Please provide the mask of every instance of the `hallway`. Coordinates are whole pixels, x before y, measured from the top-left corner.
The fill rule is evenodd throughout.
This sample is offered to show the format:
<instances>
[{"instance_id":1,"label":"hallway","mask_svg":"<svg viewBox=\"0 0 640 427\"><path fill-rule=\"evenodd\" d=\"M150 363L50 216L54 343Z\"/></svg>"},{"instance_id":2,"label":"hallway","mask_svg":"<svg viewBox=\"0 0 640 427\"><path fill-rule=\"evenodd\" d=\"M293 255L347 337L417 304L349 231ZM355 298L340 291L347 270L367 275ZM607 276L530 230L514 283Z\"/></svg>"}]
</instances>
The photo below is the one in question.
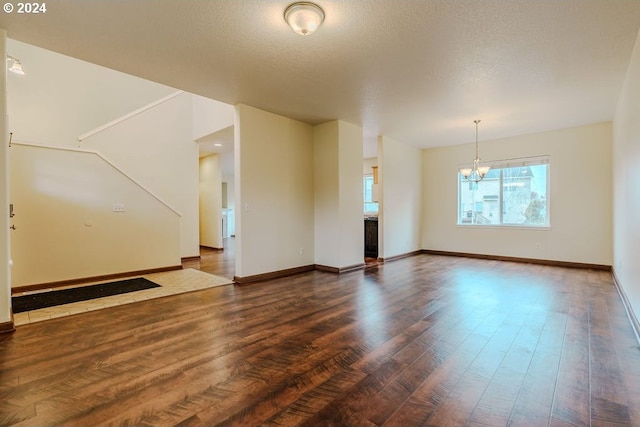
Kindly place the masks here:
<instances>
[{"instance_id":1,"label":"hallway","mask_svg":"<svg viewBox=\"0 0 640 427\"><path fill-rule=\"evenodd\" d=\"M183 261L182 264L183 268L192 268L212 274L233 280L235 273L235 237L228 237L223 239L224 249L220 250L204 247L200 247L200 259L194 259Z\"/></svg>"}]
</instances>

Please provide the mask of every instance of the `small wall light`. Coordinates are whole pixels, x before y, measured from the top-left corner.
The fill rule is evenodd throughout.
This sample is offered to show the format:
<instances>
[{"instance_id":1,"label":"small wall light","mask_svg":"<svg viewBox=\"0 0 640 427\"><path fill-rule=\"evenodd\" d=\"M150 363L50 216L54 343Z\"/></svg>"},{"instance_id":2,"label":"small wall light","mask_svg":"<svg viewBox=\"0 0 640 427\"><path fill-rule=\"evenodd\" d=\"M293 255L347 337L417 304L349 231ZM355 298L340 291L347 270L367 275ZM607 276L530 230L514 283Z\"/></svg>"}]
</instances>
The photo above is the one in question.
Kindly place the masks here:
<instances>
[{"instance_id":1,"label":"small wall light","mask_svg":"<svg viewBox=\"0 0 640 427\"><path fill-rule=\"evenodd\" d=\"M17 59L9 55L7 55L6 61L8 70L16 74L23 75L25 74L22 68L21 62Z\"/></svg>"},{"instance_id":2,"label":"small wall light","mask_svg":"<svg viewBox=\"0 0 640 427\"><path fill-rule=\"evenodd\" d=\"M305 36L311 34L318 29L318 28L323 21L325 16L323 10L316 4L309 2L298 2L292 4L287 7L284 13L284 18L294 31L299 34Z\"/></svg>"}]
</instances>

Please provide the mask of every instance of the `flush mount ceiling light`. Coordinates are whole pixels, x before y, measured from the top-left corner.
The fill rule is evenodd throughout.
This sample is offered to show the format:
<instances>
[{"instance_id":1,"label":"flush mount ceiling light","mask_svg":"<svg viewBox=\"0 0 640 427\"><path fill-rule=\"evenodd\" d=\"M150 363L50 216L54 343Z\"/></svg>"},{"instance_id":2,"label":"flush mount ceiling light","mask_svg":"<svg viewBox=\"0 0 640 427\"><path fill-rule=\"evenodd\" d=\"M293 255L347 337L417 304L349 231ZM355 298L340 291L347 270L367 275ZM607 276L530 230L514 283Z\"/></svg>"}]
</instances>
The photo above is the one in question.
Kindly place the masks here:
<instances>
[{"instance_id":1,"label":"flush mount ceiling light","mask_svg":"<svg viewBox=\"0 0 640 427\"><path fill-rule=\"evenodd\" d=\"M473 168L463 168L458 171L463 175L463 177L466 179L477 183L483 179L490 169L489 166L480 167L480 159L478 153L478 125L481 120L474 120L476 127L475 157L473 161Z\"/></svg>"},{"instance_id":2,"label":"flush mount ceiling light","mask_svg":"<svg viewBox=\"0 0 640 427\"><path fill-rule=\"evenodd\" d=\"M314 33L323 21L325 16L323 10L316 4L309 2L298 2L292 4L287 7L284 13L284 18L295 32L301 35L308 35Z\"/></svg>"},{"instance_id":3,"label":"flush mount ceiling light","mask_svg":"<svg viewBox=\"0 0 640 427\"><path fill-rule=\"evenodd\" d=\"M6 61L8 70L16 74L23 75L25 74L22 68L21 62L17 59L9 55L7 55Z\"/></svg>"}]
</instances>

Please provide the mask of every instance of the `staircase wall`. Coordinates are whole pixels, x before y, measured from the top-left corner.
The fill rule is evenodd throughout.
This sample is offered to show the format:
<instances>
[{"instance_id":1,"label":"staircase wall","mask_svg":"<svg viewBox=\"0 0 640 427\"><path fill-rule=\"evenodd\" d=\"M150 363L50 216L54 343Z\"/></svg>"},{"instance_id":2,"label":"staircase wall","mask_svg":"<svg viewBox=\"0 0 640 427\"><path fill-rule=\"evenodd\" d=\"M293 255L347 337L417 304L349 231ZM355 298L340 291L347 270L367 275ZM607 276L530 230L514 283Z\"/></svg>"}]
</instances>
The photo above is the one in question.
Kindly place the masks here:
<instances>
[{"instance_id":1,"label":"staircase wall","mask_svg":"<svg viewBox=\"0 0 640 427\"><path fill-rule=\"evenodd\" d=\"M9 39L7 43L8 49L12 56L19 58L24 65L25 75L9 73L7 82L8 92L7 104L10 128L16 140L33 142L51 145L77 146L77 136L172 93L175 89L136 77L17 41Z\"/></svg>"},{"instance_id":2,"label":"staircase wall","mask_svg":"<svg viewBox=\"0 0 640 427\"><path fill-rule=\"evenodd\" d=\"M67 149L15 144L10 148L10 174L11 192L16 214L12 221L16 228L12 235L12 287L16 287L143 270L180 266L180 214L139 185L96 153ZM114 205L124 206L124 212L114 212Z\"/></svg>"},{"instance_id":3,"label":"staircase wall","mask_svg":"<svg viewBox=\"0 0 640 427\"><path fill-rule=\"evenodd\" d=\"M187 93L181 94L84 139L81 147L96 150L107 157L134 179L176 209L181 215L181 257L199 256L198 145L193 139L193 116L192 95Z\"/></svg>"}]
</instances>

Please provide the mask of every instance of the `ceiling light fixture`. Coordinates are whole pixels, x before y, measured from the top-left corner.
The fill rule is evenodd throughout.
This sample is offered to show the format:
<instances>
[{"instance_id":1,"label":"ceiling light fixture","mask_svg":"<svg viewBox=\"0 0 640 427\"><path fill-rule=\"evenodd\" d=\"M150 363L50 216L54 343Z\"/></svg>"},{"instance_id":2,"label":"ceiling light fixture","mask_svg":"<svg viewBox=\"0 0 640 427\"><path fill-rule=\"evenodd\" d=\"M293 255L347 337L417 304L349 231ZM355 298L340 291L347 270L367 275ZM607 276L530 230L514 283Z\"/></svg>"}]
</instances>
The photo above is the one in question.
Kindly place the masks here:
<instances>
[{"instance_id":1,"label":"ceiling light fixture","mask_svg":"<svg viewBox=\"0 0 640 427\"><path fill-rule=\"evenodd\" d=\"M284 13L284 18L294 31L299 34L304 36L309 35L316 31L325 18L324 11L316 4L309 2L296 2L287 7Z\"/></svg>"},{"instance_id":2,"label":"ceiling light fixture","mask_svg":"<svg viewBox=\"0 0 640 427\"><path fill-rule=\"evenodd\" d=\"M466 179L477 183L483 179L490 169L490 166L480 166L480 159L478 153L478 125L481 120L474 120L476 127L476 140L475 145L476 149L475 153L475 157L473 161L473 168L462 168L458 170L463 176Z\"/></svg>"},{"instance_id":3,"label":"ceiling light fixture","mask_svg":"<svg viewBox=\"0 0 640 427\"><path fill-rule=\"evenodd\" d=\"M23 75L25 74L22 68L21 62L17 59L9 55L7 55L6 61L8 70L16 74Z\"/></svg>"}]
</instances>

